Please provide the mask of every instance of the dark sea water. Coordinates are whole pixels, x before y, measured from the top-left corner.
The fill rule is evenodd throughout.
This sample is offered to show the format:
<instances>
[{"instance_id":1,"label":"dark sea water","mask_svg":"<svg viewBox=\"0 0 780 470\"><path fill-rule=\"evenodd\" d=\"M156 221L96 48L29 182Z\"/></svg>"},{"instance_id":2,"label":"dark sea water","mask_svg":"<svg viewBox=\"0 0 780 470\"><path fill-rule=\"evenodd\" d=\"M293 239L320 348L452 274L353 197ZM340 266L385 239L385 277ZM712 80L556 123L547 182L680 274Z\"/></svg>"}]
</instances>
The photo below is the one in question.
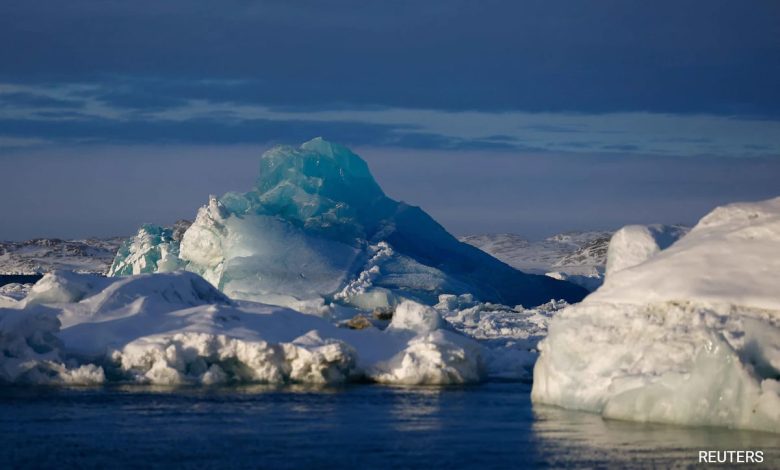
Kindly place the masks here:
<instances>
[{"instance_id":1,"label":"dark sea water","mask_svg":"<svg viewBox=\"0 0 780 470\"><path fill-rule=\"evenodd\" d=\"M20 284L29 283L34 283L41 279L43 276L42 274L24 275L0 275L0 286L12 283L22 283Z\"/></svg>"},{"instance_id":2,"label":"dark sea water","mask_svg":"<svg viewBox=\"0 0 780 470\"><path fill-rule=\"evenodd\" d=\"M0 465L4 468L123 468L410 468L664 467L696 465L699 449L745 449L765 451L765 468L780 467L780 437L771 434L714 429L648 425L603 420L600 416L530 405L530 385L517 383L490 383L461 388L402 388L362 385L330 389L249 387L172 389L135 387L65 389L7 387L0 390Z\"/></svg>"}]
</instances>

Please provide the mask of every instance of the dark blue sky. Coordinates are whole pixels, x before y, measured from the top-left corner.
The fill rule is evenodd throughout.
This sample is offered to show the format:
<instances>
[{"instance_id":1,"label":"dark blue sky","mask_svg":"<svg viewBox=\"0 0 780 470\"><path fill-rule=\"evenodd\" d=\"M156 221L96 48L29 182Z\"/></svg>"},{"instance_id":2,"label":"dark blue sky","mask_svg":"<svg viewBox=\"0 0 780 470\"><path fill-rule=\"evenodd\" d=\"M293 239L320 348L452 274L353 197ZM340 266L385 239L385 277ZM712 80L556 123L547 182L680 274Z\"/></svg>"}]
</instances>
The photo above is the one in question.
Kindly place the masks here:
<instances>
[{"instance_id":1,"label":"dark blue sky","mask_svg":"<svg viewBox=\"0 0 780 470\"><path fill-rule=\"evenodd\" d=\"M518 231L535 237L565 229L610 227L629 222L692 222L711 206L728 200L763 198L780 193L780 2L770 1L431 1L357 2L287 1L249 1L5 1L0 8L0 166L14 181L0 186L0 239L49 235L78 236L130 232L137 223L192 214L208 193L245 188L258 153L273 143L296 143L320 135L361 149L381 182L393 196L424 207L455 232ZM88 199L111 185L123 187L122 197L103 192L98 205ZM157 171L176 172L167 188ZM490 181L490 188L479 188L474 171ZM79 182L78 191L53 180ZM134 160L146 166L135 172Z\"/></svg>"}]
</instances>

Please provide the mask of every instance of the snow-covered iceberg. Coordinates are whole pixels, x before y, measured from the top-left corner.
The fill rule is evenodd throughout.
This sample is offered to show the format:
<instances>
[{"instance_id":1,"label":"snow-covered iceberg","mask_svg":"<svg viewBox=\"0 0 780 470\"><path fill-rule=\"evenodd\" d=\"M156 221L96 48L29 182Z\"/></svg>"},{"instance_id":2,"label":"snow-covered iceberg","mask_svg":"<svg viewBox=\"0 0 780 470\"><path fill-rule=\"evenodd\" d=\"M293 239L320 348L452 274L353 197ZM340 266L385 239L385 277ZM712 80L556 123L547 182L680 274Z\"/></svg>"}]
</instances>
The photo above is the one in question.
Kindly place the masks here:
<instances>
[{"instance_id":1,"label":"snow-covered iceberg","mask_svg":"<svg viewBox=\"0 0 780 470\"><path fill-rule=\"evenodd\" d=\"M646 232L641 245L652 252L645 260L609 273L603 286L579 304L566 308L551 321L547 338L540 345L541 354L534 370L533 401L600 413L610 418L698 425L712 425L780 432L780 198L762 202L733 204L721 207L706 215L689 233L664 250L653 249Z\"/></svg>"},{"instance_id":2,"label":"snow-covered iceberg","mask_svg":"<svg viewBox=\"0 0 780 470\"><path fill-rule=\"evenodd\" d=\"M607 250L606 259L606 275L637 265L645 261L662 250L667 248L688 232L689 228L678 225L665 225L655 224L653 225L632 225L626 226L615 232L610 239Z\"/></svg>"},{"instance_id":3,"label":"snow-covered iceberg","mask_svg":"<svg viewBox=\"0 0 780 470\"><path fill-rule=\"evenodd\" d=\"M292 383L331 384L354 380L370 380L383 383L444 385L476 382L486 377L480 344L450 327L435 309L407 300L398 305L391 321L383 330L372 326L361 330L345 329L323 318L283 308L246 301L233 301L196 274L180 271L175 273L151 274L112 278L63 272L48 274L34 286L27 298L0 309L0 383L98 384L113 381L171 385L257 382L277 384Z\"/></svg>"},{"instance_id":4,"label":"snow-covered iceberg","mask_svg":"<svg viewBox=\"0 0 780 470\"><path fill-rule=\"evenodd\" d=\"M184 233L190 226L191 222L184 220L180 220L172 227L163 227L151 224L144 224L133 238L126 240L120 245L113 262L108 271L108 276L120 276L154 272L170 272L182 268L184 264L179 257L179 246Z\"/></svg>"},{"instance_id":5,"label":"snow-covered iceberg","mask_svg":"<svg viewBox=\"0 0 780 470\"><path fill-rule=\"evenodd\" d=\"M23 300L8 299L0 308L0 383L93 384L124 382L152 384L285 383L331 384L354 380L407 385L440 385L470 383L492 378L529 380L537 355L536 345L546 334L548 321L567 303L553 301L533 309L477 302L471 294L441 296L434 308L406 299L392 309L367 315L354 308L339 307L339 318L305 314L281 307L230 299L195 273L180 271L109 278L58 271L44 276Z\"/></svg>"},{"instance_id":6,"label":"snow-covered iceberg","mask_svg":"<svg viewBox=\"0 0 780 470\"><path fill-rule=\"evenodd\" d=\"M231 298L257 301L309 311L322 311L332 302L367 309L392 308L404 299L412 299L433 305L440 294L472 294L483 301L531 306L546 303L551 299L580 300L587 292L578 286L543 276L526 274L455 238L421 209L388 198L375 181L364 161L346 148L317 138L298 147L277 147L263 154L256 186L248 193L229 193L218 199L213 197L200 209L194 222L184 233L179 243L171 234L154 227L143 227L138 236L119 251L110 274L119 275L147 272L163 272L179 268L198 273Z\"/></svg>"}]
</instances>

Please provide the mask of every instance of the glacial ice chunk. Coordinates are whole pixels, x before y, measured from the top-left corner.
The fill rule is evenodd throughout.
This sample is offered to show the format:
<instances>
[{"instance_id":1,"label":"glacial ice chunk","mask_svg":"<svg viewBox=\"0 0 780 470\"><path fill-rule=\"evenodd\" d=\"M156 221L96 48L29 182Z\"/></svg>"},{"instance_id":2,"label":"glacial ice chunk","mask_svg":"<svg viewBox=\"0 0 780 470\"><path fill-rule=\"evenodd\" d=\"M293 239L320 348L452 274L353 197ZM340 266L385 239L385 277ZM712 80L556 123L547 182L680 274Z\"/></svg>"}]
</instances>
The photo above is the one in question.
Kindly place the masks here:
<instances>
[{"instance_id":1,"label":"glacial ice chunk","mask_svg":"<svg viewBox=\"0 0 780 470\"><path fill-rule=\"evenodd\" d=\"M269 150L260 158L260 171L254 188L246 193L229 193L218 199L213 197L199 210L196 221L185 231L178 248L166 232L143 228L137 237L119 252L112 274L119 275L148 271L163 272L178 267L198 273L231 297L293 307L325 305L334 302L365 308L391 308L404 298L434 304L439 294L471 292L480 299L510 304L538 305L553 299L580 300L586 293L585 289L547 277L522 273L472 246L458 241L421 209L388 198L373 178L366 163L349 149L317 138L295 148L282 146Z\"/></svg>"},{"instance_id":2,"label":"glacial ice chunk","mask_svg":"<svg viewBox=\"0 0 780 470\"><path fill-rule=\"evenodd\" d=\"M453 384L479 381L484 375L481 353L482 346L448 327L435 309L405 300L391 328L355 330L340 327L323 318L256 302L231 300L197 274L181 271L173 273L147 274L109 278L71 273L47 276L39 282L32 302L15 302L12 308L0 308L0 382L11 382L75 384L114 381L164 385L240 383L246 382L332 384L355 380L365 380L409 384Z\"/></svg>"},{"instance_id":3,"label":"glacial ice chunk","mask_svg":"<svg viewBox=\"0 0 780 470\"><path fill-rule=\"evenodd\" d=\"M609 273L603 286L579 304L568 307L551 320L548 336L540 344L541 355L534 369L533 401L595 412L613 418L694 425L711 425L780 432L780 296L777 289L780 271L780 198L761 202L734 204L715 209L677 242L635 266Z\"/></svg>"},{"instance_id":4,"label":"glacial ice chunk","mask_svg":"<svg viewBox=\"0 0 780 470\"><path fill-rule=\"evenodd\" d=\"M472 383L480 381L483 375L483 367L480 347L475 341L446 330L437 330L412 339L404 350L400 352L390 360L377 365L373 374L375 380L382 383L413 385L429 384L446 385Z\"/></svg>"},{"instance_id":5,"label":"glacial ice chunk","mask_svg":"<svg viewBox=\"0 0 780 470\"><path fill-rule=\"evenodd\" d=\"M209 205L201 209L193 225L184 235L181 246L181 258L188 263L188 269L201 275L231 297L268 303L292 306L299 300L324 297L340 289L361 252L358 248L338 241L316 236L295 226L287 220L277 217L259 214L241 217L231 215L220 202L212 199Z\"/></svg>"},{"instance_id":6,"label":"glacial ice chunk","mask_svg":"<svg viewBox=\"0 0 780 470\"><path fill-rule=\"evenodd\" d=\"M645 261L662 250L667 248L687 233L688 228L683 226L655 225L628 225L615 232L609 242L607 251L606 272L608 274L635 266Z\"/></svg>"},{"instance_id":7,"label":"glacial ice chunk","mask_svg":"<svg viewBox=\"0 0 780 470\"><path fill-rule=\"evenodd\" d=\"M13 308L0 308L0 379L0 383L51 384L61 383L75 385L89 385L103 383L105 378L102 368L94 364L76 365L69 365L61 358L62 342L56 335L60 327L56 310L36 305L22 309L23 302L17 302Z\"/></svg>"},{"instance_id":8,"label":"glacial ice chunk","mask_svg":"<svg viewBox=\"0 0 780 470\"><path fill-rule=\"evenodd\" d=\"M403 301L395 310L390 324L388 328L396 330L406 330L418 333L428 333L442 328L444 323L439 313L434 308L411 301Z\"/></svg>"},{"instance_id":9,"label":"glacial ice chunk","mask_svg":"<svg viewBox=\"0 0 780 470\"><path fill-rule=\"evenodd\" d=\"M124 242L120 247L108 273L109 276L118 276L156 272L170 272L184 267L179 258L179 233L176 233L174 228L163 227L149 224L145 224L139 230L136 236Z\"/></svg>"}]
</instances>

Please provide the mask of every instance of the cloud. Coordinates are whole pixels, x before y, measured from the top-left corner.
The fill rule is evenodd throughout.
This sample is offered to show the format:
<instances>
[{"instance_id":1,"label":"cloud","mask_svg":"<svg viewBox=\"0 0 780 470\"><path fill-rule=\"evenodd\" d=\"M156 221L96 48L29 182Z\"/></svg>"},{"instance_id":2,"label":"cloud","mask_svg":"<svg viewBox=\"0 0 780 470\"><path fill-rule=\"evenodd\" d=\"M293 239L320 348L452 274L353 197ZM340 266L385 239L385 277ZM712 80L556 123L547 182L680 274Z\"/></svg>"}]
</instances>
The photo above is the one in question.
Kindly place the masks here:
<instances>
[{"instance_id":1,"label":"cloud","mask_svg":"<svg viewBox=\"0 0 780 470\"><path fill-rule=\"evenodd\" d=\"M188 102L186 99L153 93L143 90L136 90L131 88L123 90L111 90L94 96L94 98L108 106L133 110L149 111L156 110L162 110L179 106L185 106Z\"/></svg>"},{"instance_id":2,"label":"cloud","mask_svg":"<svg viewBox=\"0 0 780 470\"><path fill-rule=\"evenodd\" d=\"M23 86L0 83L0 96L18 97L13 106L0 107L0 134L8 138L35 138L49 141L113 144L165 143L235 144L242 143L296 142L320 135L346 144L428 149L495 149L581 153L605 153L690 156L707 155L738 157L753 156L780 156L780 120L758 119L714 115L668 114L640 112L624 113L557 113L464 111L458 112L427 109L377 107L283 108L250 102L165 97L149 90L175 88L178 82L167 83L163 80L121 78L121 85L68 83ZM200 91L212 86L236 86L217 81L189 84Z\"/></svg>"},{"instance_id":3,"label":"cloud","mask_svg":"<svg viewBox=\"0 0 780 470\"><path fill-rule=\"evenodd\" d=\"M729 0L583 1L577 0L449 0L374 2L343 0L338 2L265 0L96 2L89 0L4 2L0 22L0 162L15 173L0 189L7 217L3 236L128 233L148 215L162 224L189 215L207 193L247 187L253 177L257 153L271 143L296 143L318 135L363 149L383 186L396 197L422 205L456 232L514 230L528 233L642 222L689 222L719 202L776 195L780 149L780 3L775 0L754 0L749 6Z\"/></svg>"},{"instance_id":4,"label":"cloud","mask_svg":"<svg viewBox=\"0 0 780 470\"><path fill-rule=\"evenodd\" d=\"M303 141L317 135L332 135L334 139L355 144L368 144L387 139L393 129L389 126L344 122L325 123L319 122L248 119L237 122L227 122L217 119L196 118L178 121L168 120L112 120L96 118L92 119L58 120L37 119L27 120L0 119L0 135L28 138L44 137L66 143L99 143L130 144L153 143L229 144Z\"/></svg>"},{"instance_id":5,"label":"cloud","mask_svg":"<svg viewBox=\"0 0 780 470\"><path fill-rule=\"evenodd\" d=\"M60 99L45 95L21 92L13 93L0 93L0 108L27 108L31 107L40 108L79 108L84 106L83 102L79 100L65 99Z\"/></svg>"},{"instance_id":6,"label":"cloud","mask_svg":"<svg viewBox=\"0 0 780 470\"><path fill-rule=\"evenodd\" d=\"M280 109L378 106L453 111L504 111L601 113L632 112L780 116L780 68L776 66L780 50L780 3L774 0L753 0L748 8L739 2L724 0L662 0L650 2L607 0L595 3L576 0L471 2L456 0L377 2L350 0L324 3L312 1L167 1L99 2L74 0L66 1L5 2L0 22L0 63L13 65L1 68L0 79L21 83L61 81L104 83L112 77L163 77L164 81L148 83L151 102L164 97L259 104ZM205 86L203 80L231 80L236 86Z\"/></svg>"},{"instance_id":7,"label":"cloud","mask_svg":"<svg viewBox=\"0 0 780 470\"><path fill-rule=\"evenodd\" d=\"M0 119L0 151L12 152L21 149L17 142L26 142L25 149L37 143L38 147L54 147L65 144L97 145L104 144L138 145L151 144L231 145L257 143L299 143L315 136L325 136L329 139L349 145L369 145L420 149L433 148L457 150L478 148L487 149L513 149L511 145L496 141L451 137L422 132L409 132L409 126L346 121L331 121L296 119L221 119L219 114L215 117L196 117L178 120L137 118L110 119L65 113L45 113L44 117L39 113L32 119Z\"/></svg>"}]
</instances>

